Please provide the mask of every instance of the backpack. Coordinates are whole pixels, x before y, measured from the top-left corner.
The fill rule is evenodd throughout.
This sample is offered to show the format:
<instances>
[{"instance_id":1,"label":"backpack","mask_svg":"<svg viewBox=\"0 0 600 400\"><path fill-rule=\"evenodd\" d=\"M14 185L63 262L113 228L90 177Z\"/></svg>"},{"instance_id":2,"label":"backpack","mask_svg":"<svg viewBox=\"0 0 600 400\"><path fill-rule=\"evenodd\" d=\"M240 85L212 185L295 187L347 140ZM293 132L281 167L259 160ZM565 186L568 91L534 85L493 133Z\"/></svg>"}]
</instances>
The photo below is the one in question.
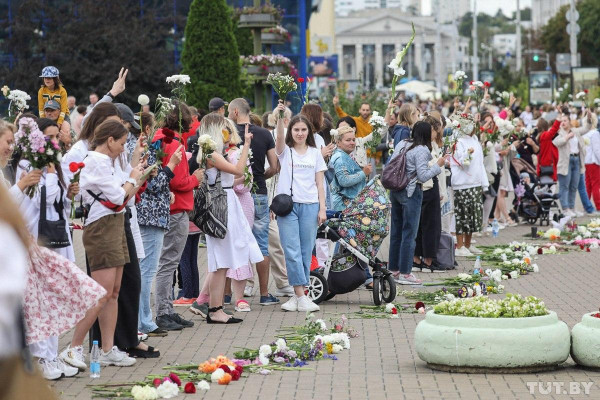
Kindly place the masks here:
<instances>
[{"instance_id":1,"label":"backpack","mask_svg":"<svg viewBox=\"0 0 600 400\"><path fill-rule=\"evenodd\" d=\"M442 231L440 237L440 241L436 257L436 260L440 266L446 269L455 269L454 261L455 263L455 249L453 237L449 233Z\"/></svg>"},{"instance_id":2,"label":"backpack","mask_svg":"<svg viewBox=\"0 0 600 400\"><path fill-rule=\"evenodd\" d=\"M410 144L407 143L397 156L390 161L384 168L382 173L381 182L384 188L394 191L400 191L406 188L411 180L414 176L410 177L406 172L406 154Z\"/></svg>"},{"instance_id":3,"label":"backpack","mask_svg":"<svg viewBox=\"0 0 600 400\"><path fill-rule=\"evenodd\" d=\"M208 178L206 174L202 184L199 188L194 191L194 212L191 218L193 223L206 234L219 239L223 239L227 233L228 211L227 194L221 184L221 172L218 170L214 185L208 185Z\"/></svg>"}]
</instances>

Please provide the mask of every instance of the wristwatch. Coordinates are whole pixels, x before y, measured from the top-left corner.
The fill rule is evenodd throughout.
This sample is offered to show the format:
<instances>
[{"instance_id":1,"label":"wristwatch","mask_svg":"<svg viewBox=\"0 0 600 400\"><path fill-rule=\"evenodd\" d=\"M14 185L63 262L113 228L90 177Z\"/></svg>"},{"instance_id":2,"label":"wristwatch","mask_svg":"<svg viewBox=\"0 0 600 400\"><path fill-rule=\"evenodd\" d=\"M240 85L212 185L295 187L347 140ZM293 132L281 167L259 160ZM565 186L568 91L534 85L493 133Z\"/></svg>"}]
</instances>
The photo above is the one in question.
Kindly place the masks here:
<instances>
[{"instance_id":1,"label":"wristwatch","mask_svg":"<svg viewBox=\"0 0 600 400\"><path fill-rule=\"evenodd\" d=\"M112 98L114 101L115 96L112 95L110 91L108 92L107 92L106 96L108 96Z\"/></svg>"},{"instance_id":2,"label":"wristwatch","mask_svg":"<svg viewBox=\"0 0 600 400\"><path fill-rule=\"evenodd\" d=\"M138 185L137 184L137 181L134 179L130 177L131 178L127 178L126 181L126 182L130 183L134 186Z\"/></svg>"}]
</instances>

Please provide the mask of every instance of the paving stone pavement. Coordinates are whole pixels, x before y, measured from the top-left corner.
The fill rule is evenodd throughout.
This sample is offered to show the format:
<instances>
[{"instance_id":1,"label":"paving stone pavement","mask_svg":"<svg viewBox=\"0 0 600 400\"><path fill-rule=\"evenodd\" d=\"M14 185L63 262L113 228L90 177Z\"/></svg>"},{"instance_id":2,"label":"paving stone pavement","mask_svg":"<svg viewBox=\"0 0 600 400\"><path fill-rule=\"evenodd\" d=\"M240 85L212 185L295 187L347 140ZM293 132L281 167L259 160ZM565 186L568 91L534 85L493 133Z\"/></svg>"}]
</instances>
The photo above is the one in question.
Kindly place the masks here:
<instances>
[{"instance_id":1,"label":"paving stone pavement","mask_svg":"<svg viewBox=\"0 0 600 400\"><path fill-rule=\"evenodd\" d=\"M177 398L241 399L245 400L260 399L333 399L517 399L600 398L600 372L577 368L570 358L559 370L535 374L475 374L449 373L431 370L418 358L413 343L415 327L424 317L419 314L401 314L399 319L352 319L349 323L360 332L360 337L351 340L351 349L340 352L338 361L325 360L309 363L311 371L274 372L269 376L251 375L227 386L211 384L210 392L182 395ZM150 338L147 343L160 349L161 358L138 361L135 366L127 368L103 367L101 378L93 382L120 382L142 380L147 374L162 373L162 367L172 363L198 363L220 354L232 356L237 347L257 348L262 344L272 342L277 329L283 326L300 325L304 319L304 313L285 313L277 306L260 306L256 295L250 299L252 312L243 314L244 322L231 326L209 325L182 306L177 310L196 324L193 328L171 333L165 338ZM599 262L600 249L590 253L575 251L564 254L540 256L537 260L541 272L505 282L506 292L540 297L571 328L580 321L582 314L598 308ZM358 304L372 304L371 292L358 290L350 294L338 296L322 305L318 315L326 321L337 313L346 313L359 310ZM52 384L61 399L90 399L91 391L85 386L92 382L86 372L74 378L64 378ZM498 238L477 238L477 245L489 245L523 240L530 227L525 225L502 230ZM453 273L415 273L419 278L430 281L472 269L473 261L459 261L459 267ZM588 396L578 393L570 388L571 382L593 382ZM83 265L80 230L75 236L78 265ZM206 264L205 250L199 249L199 267L202 283ZM70 332L60 337L60 349L64 348L72 336ZM388 241L381 248L382 258L387 259ZM555 391L558 384L565 386ZM529 392L533 384L534 394Z\"/></svg>"}]
</instances>

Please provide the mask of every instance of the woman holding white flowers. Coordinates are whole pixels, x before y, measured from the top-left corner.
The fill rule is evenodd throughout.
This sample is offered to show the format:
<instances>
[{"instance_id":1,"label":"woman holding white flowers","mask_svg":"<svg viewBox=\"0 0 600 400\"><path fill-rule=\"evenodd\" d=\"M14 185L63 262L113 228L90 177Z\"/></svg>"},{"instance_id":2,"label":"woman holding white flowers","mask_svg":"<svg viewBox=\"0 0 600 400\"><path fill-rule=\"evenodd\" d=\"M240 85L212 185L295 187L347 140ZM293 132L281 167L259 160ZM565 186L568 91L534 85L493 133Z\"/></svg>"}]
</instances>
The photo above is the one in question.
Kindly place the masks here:
<instances>
[{"instance_id":1,"label":"woman holding white flowers","mask_svg":"<svg viewBox=\"0 0 600 400\"><path fill-rule=\"evenodd\" d=\"M561 115L561 124L559 132L552 142L558 149L559 156L558 161L557 170L559 185L559 193L561 205L566 215L574 217L575 215L574 208L580 173L585 172L585 144L582 135L588 132L590 129L592 114L589 108L584 115L582 127L578 128L572 127L570 119L568 115Z\"/></svg>"},{"instance_id":2,"label":"woman holding white flowers","mask_svg":"<svg viewBox=\"0 0 600 400\"><path fill-rule=\"evenodd\" d=\"M242 320L230 316L223 311L223 301L226 277L240 268L248 267L249 263L255 263L263 260L263 256L253 235L250 226L237 196L233 188L236 177L243 177L247 163L252 136L248 131L248 124L246 127L244 144L239 158L236 164L229 162L222 154L225 141L223 131L227 131L224 117L216 113L212 113L205 116L201 122L200 142L204 135L209 135L214 145L214 151L208 156L206 173L209 185L214 184L218 178L227 195L227 232L223 240L206 235L208 263L208 289L206 283L200 296L206 295L207 288L210 299L206 318L208 323L220 323L227 324L243 322ZM203 154L198 154L199 163Z\"/></svg>"},{"instance_id":3,"label":"woman holding white flowers","mask_svg":"<svg viewBox=\"0 0 600 400\"><path fill-rule=\"evenodd\" d=\"M277 217L281 242L285 255L289 284L294 287L295 295L280 307L285 311L318 311L319 307L304 294L304 287L309 284L310 266L318 226L326 220L325 195L323 186L324 172L327 168L320 151L316 147L311 125L307 118L301 115L292 118L284 135L283 121L277 113L276 142L275 149L281 166L281 170L277 188L277 194L285 194L292 197L293 209L289 214ZM281 99L277 109L283 112L285 108Z\"/></svg>"},{"instance_id":4,"label":"woman holding white flowers","mask_svg":"<svg viewBox=\"0 0 600 400\"><path fill-rule=\"evenodd\" d=\"M474 135L475 131L475 121L467 114L455 114L452 118L454 127L458 132L458 137L450 161L452 175L451 182L454 193L455 228L457 240L456 255L464 257L482 253L479 249L471 245L471 239L473 232L479 232L481 228L483 215L483 192L488 189L489 183L484 165L482 148L478 138Z\"/></svg>"}]
</instances>

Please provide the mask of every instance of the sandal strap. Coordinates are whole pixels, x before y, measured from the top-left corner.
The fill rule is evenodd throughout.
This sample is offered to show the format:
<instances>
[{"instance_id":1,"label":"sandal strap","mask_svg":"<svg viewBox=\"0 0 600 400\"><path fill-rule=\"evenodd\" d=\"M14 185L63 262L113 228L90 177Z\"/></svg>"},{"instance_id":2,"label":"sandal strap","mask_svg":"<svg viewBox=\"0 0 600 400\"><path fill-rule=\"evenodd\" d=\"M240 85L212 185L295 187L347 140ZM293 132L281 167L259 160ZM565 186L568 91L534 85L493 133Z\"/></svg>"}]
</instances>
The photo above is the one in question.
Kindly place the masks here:
<instances>
[{"instance_id":1,"label":"sandal strap","mask_svg":"<svg viewBox=\"0 0 600 400\"><path fill-rule=\"evenodd\" d=\"M219 306L217 307L209 308L208 311L211 312L215 312L219 310L223 309L223 306Z\"/></svg>"},{"instance_id":2,"label":"sandal strap","mask_svg":"<svg viewBox=\"0 0 600 400\"><path fill-rule=\"evenodd\" d=\"M241 303L248 305L250 304L245 300L241 299L236 302L236 306L239 306L240 302Z\"/></svg>"}]
</instances>

